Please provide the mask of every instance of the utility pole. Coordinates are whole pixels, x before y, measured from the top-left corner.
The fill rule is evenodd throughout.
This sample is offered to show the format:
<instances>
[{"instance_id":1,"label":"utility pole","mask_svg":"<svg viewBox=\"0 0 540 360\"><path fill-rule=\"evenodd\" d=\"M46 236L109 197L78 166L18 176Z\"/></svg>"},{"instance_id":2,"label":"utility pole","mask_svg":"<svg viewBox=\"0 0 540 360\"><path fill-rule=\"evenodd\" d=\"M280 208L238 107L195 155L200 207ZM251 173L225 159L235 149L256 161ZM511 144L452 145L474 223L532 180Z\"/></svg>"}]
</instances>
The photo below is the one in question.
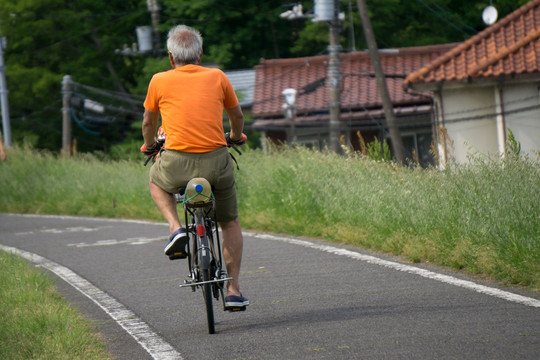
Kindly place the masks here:
<instances>
[{"instance_id":1,"label":"utility pole","mask_svg":"<svg viewBox=\"0 0 540 360\"><path fill-rule=\"evenodd\" d=\"M160 17L158 0L147 0L147 4L148 10L151 14L152 28L153 35L152 36L154 56L155 55L159 54L161 46L159 33L158 26L160 21Z\"/></svg>"},{"instance_id":2,"label":"utility pole","mask_svg":"<svg viewBox=\"0 0 540 360\"><path fill-rule=\"evenodd\" d=\"M66 156L71 154L71 139L72 135L71 124L71 104L72 88L71 75L64 75L62 82L62 90L63 102L62 113L63 117L62 130L62 155Z\"/></svg>"},{"instance_id":3,"label":"utility pole","mask_svg":"<svg viewBox=\"0 0 540 360\"><path fill-rule=\"evenodd\" d=\"M2 118L3 127L4 143L6 147L12 147L11 138L10 118L9 114L8 93L6 80L5 75L5 67L3 54L6 46L6 38L1 36L1 28L0 31L0 99Z\"/></svg>"},{"instance_id":4,"label":"utility pole","mask_svg":"<svg viewBox=\"0 0 540 360\"><path fill-rule=\"evenodd\" d=\"M357 0L357 6L358 6L362 22L364 33L368 47L372 63L374 68L377 84L382 101L384 113L387 121L394 150L394 154L397 162L404 165L404 159L403 144L395 116L394 117L393 106L388 91L385 77L381 65L376 41L371 24L366 3L366 0Z\"/></svg>"},{"instance_id":5,"label":"utility pole","mask_svg":"<svg viewBox=\"0 0 540 360\"><path fill-rule=\"evenodd\" d=\"M351 52L355 52L356 50L355 40L354 23L352 15L352 7L351 0L348 0L348 7L350 26L349 25L350 31L349 29L350 34L349 35L351 39Z\"/></svg>"},{"instance_id":6,"label":"utility pole","mask_svg":"<svg viewBox=\"0 0 540 360\"><path fill-rule=\"evenodd\" d=\"M313 22L326 22L329 26L329 44L328 48L329 54L328 76L329 84L329 145L330 151L337 153L341 152L339 140L341 134L340 111L340 102L341 76L340 61L339 57L341 49L339 38L340 29L339 10L340 0L315 0L315 5L314 10L315 14Z\"/></svg>"},{"instance_id":7,"label":"utility pole","mask_svg":"<svg viewBox=\"0 0 540 360\"><path fill-rule=\"evenodd\" d=\"M329 130L330 135L329 142L330 150L336 153L341 153L341 148L339 140L341 134L340 111L341 104L340 101L341 79L340 61L339 57L341 49L339 38L340 29L339 12L339 0L334 0L334 7L333 18L330 22L329 45L329 58L328 77L330 84L330 98L329 111L330 115Z\"/></svg>"}]
</instances>

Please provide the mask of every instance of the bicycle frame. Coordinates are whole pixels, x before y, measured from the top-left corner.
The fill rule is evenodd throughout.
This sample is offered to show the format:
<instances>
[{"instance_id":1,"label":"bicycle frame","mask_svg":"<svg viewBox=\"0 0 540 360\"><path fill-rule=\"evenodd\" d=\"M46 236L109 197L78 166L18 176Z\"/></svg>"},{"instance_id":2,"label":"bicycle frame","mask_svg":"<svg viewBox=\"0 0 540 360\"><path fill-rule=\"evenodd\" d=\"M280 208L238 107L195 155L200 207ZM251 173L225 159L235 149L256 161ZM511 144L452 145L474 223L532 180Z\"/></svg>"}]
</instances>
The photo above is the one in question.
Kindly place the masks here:
<instances>
[{"instance_id":1,"label":"bicycle frame","mask_svg":"<svg viewBox=\"0 0 540 360\"><path fill-rule=\"evenodd\" d=\"M223 269L223 259L218 227L215 221L215 200L211 202L190 204L189 202L184 202L185 223L186 223L190 240L188 243L188 264L190 277L179 287L191 287L194 292L199 286L202 290L206 306L209 333L213 334L215 330L212 297L219 301L220 294L225 311L224 283L231 279ZM176 195L176 202L183 202L183 196Z\"/></svg>"},{"instance_id":2,"label":"bicycle frame","mask_svg":"<svg viewBox=\"0 0 540 360\"><path fill-rule=\"evenodd\" d=\"M221 271L223 263L221 244L217 225L212 218L213 208L209 207L197 207L191 208L186 206L185 211L185 218L186 224L191 224L188 227L191 240L188 245L188 252L190 260L188 263L190 274L196 268L203 270L213 270L211 262L213 260L218 262L214 266ZM220 274L213 273L217 280L209 281L211 283L222 282L228 279L220 279ZM200 285L200 282L192 285ZM191 222L188 221L191 217Z\"/></svg>"}]
</instances>

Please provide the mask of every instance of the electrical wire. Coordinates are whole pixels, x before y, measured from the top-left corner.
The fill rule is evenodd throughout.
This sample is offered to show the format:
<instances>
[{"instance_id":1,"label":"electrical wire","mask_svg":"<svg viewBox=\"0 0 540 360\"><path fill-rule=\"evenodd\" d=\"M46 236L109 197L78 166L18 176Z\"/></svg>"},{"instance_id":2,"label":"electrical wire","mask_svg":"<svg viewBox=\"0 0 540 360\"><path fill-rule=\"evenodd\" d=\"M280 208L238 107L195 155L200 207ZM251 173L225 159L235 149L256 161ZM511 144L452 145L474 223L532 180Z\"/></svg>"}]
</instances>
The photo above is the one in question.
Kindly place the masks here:
<instances>
[{"instance_id":1,"label":"electrical wire","mask_svg":"<svg viewBox=\"0 0 540 360\"><path fill-rule=\"evenodd\" d=\"M454 18L457 17L453 14L452 14L433 1L430 1L430 3L449 16ZM460 20L458 18L459 23L469 30L474 34L478 33L478 31L470 26L464 23Z\"/></svg>"},{"instance_id":2,"label":"electrical wire","mask_svg":"<svg viewBox=\"0 0 540 360\"><path fill-rule=\"evenodd\" d=\"M512 109L501 112L492 112L485 114L457 117L452 119L452 115L468 114L492 108L493 106L489 105L461 110L445 114L445 123L453 123L478 120L489 118L494 118L501 115L506 115L535 110L540 108L540 104L536 105L530 105ZM78 87L82 88L100 95L103 95L126 101L126 96L131 99L142 99L143 95L137 95L125 94L120 92L96 88L94 87L76 83ZM354 108L363 110L374 124L388 136L388 132L381 122L371 114L370 110L365 107L362 103L357 103ZM325 113L329 109L316 106L310 102L305 98L299 97L298 100L312 107L307 111L300 113L306 116L315 113ZM529 96L503 103L506 110L511 105L520 105L534 100L537 96ZM119 112L130 114L140 115L142 112L133 111L117 107L111 104L104 104L106 108ZM431 125L431 122L424 121L418 122L407 122L406 126L416 126ZM278 99L282 95L278 95L257 101L261 103ZM353 73L347 74L344 76L365 76L370 73L367 71L359 73ZM347 95L348 92L352 91L352 86L350 86L342 92L342 97ZM274 79L279 77L286 76L292 69L287 72L275 76ZM349 113L353 112L352 103L349 107ZM304 63L295 67L308 66ZM406 117L410 120L412 117Z\"/></svg>"},{"instance_id":3,"label":"electrical wire","mask_svg":"<svg viewBox=\"0 0 540 360\"><path fill-rule=\"evenodd\" d=\"M424 6L434 14L446 23L458 31L467 36L470 36L471 34L465 31L456 25L452 22L448 20L438 12L430 7L430 6L423 1L421 0L416 0Z\"/></svg>"},{"instance_id":4,"label":"electrical wire","mask_svg":"<svg viewBox=\"0 0 540 360\"><path fill-rule=\"evenodd\" d=\"M142 106L142 102L144 101L145 97L144 95L136 94L131 94L117 91L102 89L74 82L71 83L80 88L91 92L95 94L101 95L123 101L137 104Z\"/></svg>"},{"instance_id":5,"label":"electrical wire","mask_svg":"<svg viewBox=\"0 0 540 360\"><path fill-rule=\"evenodd\" d=\"M85 132L91 135L98 136L102 134L100 132L89 129L84 123L84 121L78 118L77 113L73 106L71 108L71 112L72 118L77 125Z\"/></svg>"},{"instance_id":6,"label":"electrical wire","mask_svg":"<svg viewBox=\"0 0 540 360\"><path fill-rule=\"evenodd\" d=\"M494 119L498 116L503 116L536 110L540 108L540 104L528 105L531 100L537 99L537 95L525 97L502 103L505 110L502 112L491 112L484 114L465 116L451 117L454 115L461 115L473 113L484 110L488 110L493 108L493 105L489 105L461 110L449 113L445 113L445 123L454 123L480 120L492 118ZM356 106L349 105L348 113L352 113L356 109L362 109L366 113L368 118L377 124L377 127L384 130L384 126L371 114L370 110L365 107L361 102L354 105ZM310 113L319 113L328 112L328 108L322 108L309 103L306 99L298 96L298 101L303 101L304 104L312 105L312 110L298 113L308 117ZM418 122L407 122L406 126L413 126L432 125L431 121L427 123L425 120ZM352 91L350 86L342 92L342 97L347 95L348 92ZM512 105L517 105L518 107L511 109L507 109ZM408 116L408 120L416 118ZM264 101L268 101L272 98L268 98ZM424 118L418 117L417 119L426 119ZM342 112L342 114L346 114L346 112ZM384 119L384 116L379 117ZM274 99L279 97L277 95ZM264 120L263 118L259 120Z\"/></svg>"}]
</instances>

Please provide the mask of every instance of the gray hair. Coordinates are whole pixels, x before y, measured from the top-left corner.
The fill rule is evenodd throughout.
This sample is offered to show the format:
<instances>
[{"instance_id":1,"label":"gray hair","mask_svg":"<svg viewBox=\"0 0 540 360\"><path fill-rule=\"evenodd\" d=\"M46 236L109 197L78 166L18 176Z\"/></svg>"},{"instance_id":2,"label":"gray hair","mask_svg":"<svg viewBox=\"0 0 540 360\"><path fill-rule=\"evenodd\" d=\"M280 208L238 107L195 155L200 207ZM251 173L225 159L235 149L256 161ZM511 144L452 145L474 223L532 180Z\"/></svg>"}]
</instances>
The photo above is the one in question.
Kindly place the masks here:
<instances>
[{"instance_id":1,"label":"gray hair","mask_svg":"<svg viewBox=\"0 0 540 360\"><path fill-rule=\"evenodd\" d=\"M168 50L172 55L173 59L176 64L197 64L202 53L203 48L203 40L200 32L186 25L179 25L172 28L168 33L167 46Z\"/></svg>"}]
</instances>

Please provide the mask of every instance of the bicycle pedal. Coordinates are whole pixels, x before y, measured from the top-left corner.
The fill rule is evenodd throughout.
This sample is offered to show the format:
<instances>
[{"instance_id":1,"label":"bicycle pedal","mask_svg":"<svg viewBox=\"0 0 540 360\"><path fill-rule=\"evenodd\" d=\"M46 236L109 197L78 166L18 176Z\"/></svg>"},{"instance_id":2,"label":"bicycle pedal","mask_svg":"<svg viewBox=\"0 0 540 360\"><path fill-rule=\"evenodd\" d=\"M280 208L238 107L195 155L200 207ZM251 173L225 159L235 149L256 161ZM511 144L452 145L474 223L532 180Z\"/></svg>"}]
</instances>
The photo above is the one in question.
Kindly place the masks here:
<instances>
[{"instance_id":1,"label":"bicycle pedal","mask_svg":"<svg viewBox=\"0 0 540 360\"><path fill-rule=\"evenodd\" d=\"M247 307L245 306L241 307L229 307L225 308L225 311L233 312L246 311Z\"/></svg>"},{"instance_id":2,"label":"bicycle pedal","mask_svg":"<svg viewBox=\"0 0 540 360\"><path fill-rule=\"evenodd\" d=\"M196 285L192 284L194 283L193 280L189 279L185 279L182 286L181 284L180 287L190 287L193 293L194 292L196 291Z\"/></svg>"},{"instance_id":3,"label":"bicycle pedal","mask_svg":"<svg viewBox=\"0 0 540 360\"><path fill-rule=\"evenodd\" d=\"M180 253L175 253L169 256L169 259L172 260L183 259L187 258L187 254L182 252L178 252Z\"/></svg>"}]
</instances>

